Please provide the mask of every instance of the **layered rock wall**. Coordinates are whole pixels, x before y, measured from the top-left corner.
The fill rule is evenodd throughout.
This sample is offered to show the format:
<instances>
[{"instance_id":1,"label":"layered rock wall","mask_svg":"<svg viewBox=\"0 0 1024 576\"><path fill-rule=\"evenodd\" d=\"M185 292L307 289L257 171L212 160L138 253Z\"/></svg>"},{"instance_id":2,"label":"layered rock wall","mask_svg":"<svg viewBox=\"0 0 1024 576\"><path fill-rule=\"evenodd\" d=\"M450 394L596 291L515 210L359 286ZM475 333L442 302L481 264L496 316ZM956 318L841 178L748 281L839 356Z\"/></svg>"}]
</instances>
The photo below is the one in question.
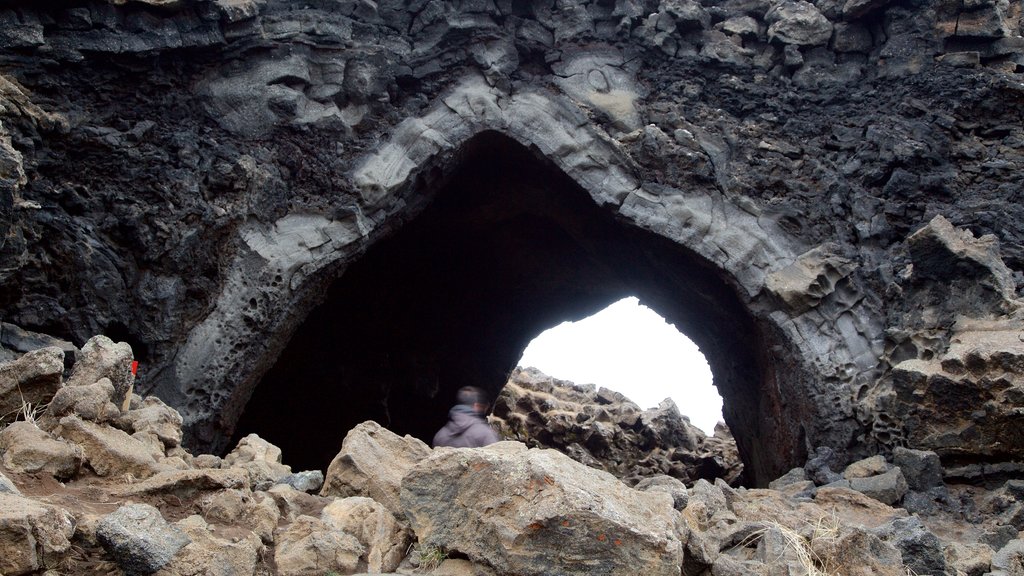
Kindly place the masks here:
<instances>
[{"instance_id":1,"label":"layered rock wall","mask_svg":"<svg viewBox=\"0 0 1024 576\"><path fill-rule=\"evenodd\" d=\"M958 371L951 346L978 326L1011 335L1024 253L1019 176L1023 140L1021 2L911 2L600 0L588 2L182 0L175 2L9 4L0 11L0 210L2 229L0 308L7 323L81 343L97 332L130 342L143 366L137 385L182 410L190 444L225 448L247 403L305 318L362 256L424 213L476 149L526 149L534 163L522 171L553 170L571 183L540 191L541 198L581 193L607 218L607 229L555 217L557 227L581 245L603 287L570 312L571 292L541 315L506 281L510 296L481 301L480 309L529 320L502 337L469 322L459 335L469 348L451 351L425 336L412 355L384 335L371 348L393 351L372 364L392 366L396 375L442 370L438 377L413 384L403 375L342 386L368 388L366 404L387 417L403 401L424 402L441 414L457 385L475 382L497 391L528 338L557 321L598 307L614 293L633 290L697 340L708 355L742 456L755 482L763 483L803 460L816 445L831 445L848 459L904 443L988 466L1019 459L1020 445L973 444L971 428L1010 429L1019 373L998 359L1020 354L1011 338L994 350L977 338L977 356L1001 373L995 394L983 369ZM1003 259L995 290L975 289L975 278L996 266L972 267L948 250L916 255L908 238L938 215L984 239L991 260ZM904 404L917 405L923 381L971 390L963 402L988 406L975 422L940 430L926 412L903 423ZM572 284L574 269L551 260L533 287ZM368 359L342 322L330 337ZM449 275L464 284L459 268L423 272ZM462 220L485 221L486 206ZM348 370L370 375L369 363Z\"/></svg>"}]
</instances>

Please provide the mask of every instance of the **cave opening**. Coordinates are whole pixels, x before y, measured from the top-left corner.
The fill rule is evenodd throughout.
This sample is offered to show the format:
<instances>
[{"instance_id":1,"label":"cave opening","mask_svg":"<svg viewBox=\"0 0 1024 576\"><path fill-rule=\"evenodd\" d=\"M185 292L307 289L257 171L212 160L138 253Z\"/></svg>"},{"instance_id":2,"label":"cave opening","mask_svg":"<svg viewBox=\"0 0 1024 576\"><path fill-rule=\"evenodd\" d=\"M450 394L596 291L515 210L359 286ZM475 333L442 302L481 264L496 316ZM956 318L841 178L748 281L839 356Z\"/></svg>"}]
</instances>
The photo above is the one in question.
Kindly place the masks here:
<instances>
[{"instance_id":1,"label":"cave opening","mask_svg":"<svg viewBox=\"0 0 1024 576\"><path fill-rule=\"evenodd\" d=\"M734 434L750 480L757 484L759 474L768 479L786 464L757 456L772 447L759 445L759 390L770 375L758 326L724 273L685 247L638 227L615 213L615 206L599 206L581 187L538 152L496 132L484 132L467 141L434 186L414 193L427 196L430 202L389 236L376 242L331 285L255 389L235 429L235 439L253 432L281 447L292 469L325 469L338 450L347 431L360 422L374 420L398 434L409 434L428 442L443 423L459 386L478 385L496 397L529 341L545 330L562 322L580 320L631 294L695 341L706 356L725 404L724 417Z\"/></svg>"}]
</instances>

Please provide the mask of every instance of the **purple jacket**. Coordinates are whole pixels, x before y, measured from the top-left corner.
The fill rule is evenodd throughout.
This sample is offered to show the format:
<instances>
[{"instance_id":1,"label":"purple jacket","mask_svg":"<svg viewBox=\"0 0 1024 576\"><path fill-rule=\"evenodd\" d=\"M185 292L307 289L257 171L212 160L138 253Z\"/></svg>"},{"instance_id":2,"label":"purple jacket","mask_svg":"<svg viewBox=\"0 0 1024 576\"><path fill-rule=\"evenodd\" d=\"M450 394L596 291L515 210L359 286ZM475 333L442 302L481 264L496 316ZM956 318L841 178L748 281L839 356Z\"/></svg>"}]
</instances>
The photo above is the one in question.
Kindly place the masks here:
<instances>
[{"instance_id":1,"label":"purple jacket","mask_svg":"<svg viewBox=\"0 0 1024 576\"><path fill-rule=\"evenodd\" d=\"M465 448L483 447L501 440L485 419L469 406L459 404L450 409L448 423L438 431L434 437L432 445L436 447L443 446Z\"/></svg>"}]
</instances>

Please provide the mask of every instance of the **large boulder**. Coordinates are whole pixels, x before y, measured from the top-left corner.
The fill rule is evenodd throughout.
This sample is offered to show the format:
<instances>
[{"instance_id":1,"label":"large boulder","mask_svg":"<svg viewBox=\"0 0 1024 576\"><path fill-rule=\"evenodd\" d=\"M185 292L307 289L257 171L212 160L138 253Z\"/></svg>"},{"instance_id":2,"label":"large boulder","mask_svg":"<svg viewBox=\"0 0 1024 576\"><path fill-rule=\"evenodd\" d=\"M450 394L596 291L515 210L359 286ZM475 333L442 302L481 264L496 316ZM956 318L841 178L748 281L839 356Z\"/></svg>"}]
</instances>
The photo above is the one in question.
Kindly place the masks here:
<instances>
[{"instance_id":1,"label":"large boulder","mask_svg":"<svg viewBox=\"0 0 1024 576\"><path fill-rule=\"evenodd\" d=\"M591 574L598 570L626 570L655 575L678 575L682 561L682 545L676 533L676 512L669 494L637 491L629 488L609 474L585 466L554 450L528 449L520 443L502 442L480 449L440 449L412 469L401 482L401 504L422 547L433 547L465 555L471 560L490 565L500 573L524 575L561 574Z\"/></svg>"},{"instance_id":2,"label":"large boulder","mask_svg":"<svg viewBox=\"0 0 1024 576\"><path fill-rule=\"evenodd\" d=\"M61 386L64 367L64 352L58 347L48 347L26 353L12 362L0 364L0 418L11 419L25 406L38 406L47 403Z\"/></svg>"},{"instance_id":3,"label":"large boulder","mask_svg":"<svg viewBox=\"0 0 1024 576\"><path fill-rule=\"evenodd\" d=\"M371 498L382 504L396 516L401 517L402 511L399 496L403 476L415 465L431 453L431 449L423 442L411 436L400 437L372 421L366 421L351 429L343 441L341 450L328 467L324 485L320 492L321 496L362 496Z\"/></svg>"},{"instance_id":4,"label":"large boulder","mask_svg":"<svg viewBox=\"0 0 1024 576\"><path fill-rule=\"evenodd\" d=\"M62 418L54 434L82 447L87 464L100 476L118 476L140 479L149 477L165 468L158 463L153 453L143 444L123 431L84 420L74 415L70 415Z\"/></svg>"},{"instance_id":5,"label":"large boulder","mask_svg":"<svg viewBox=\"0 0 1024 576\"><path fill-rule=\"evenodd\" d=\"M833 25L814 4L801 0L784 0L773 5L764 18L770 25L768 29L768 38L782 43L803 46L815 46L827 44L832 35Z\"/></svg>"},{"instance_id":6,"label":"large boulder","mask_svg":"<svg viewBox=\"0 0 1024 576\"><path fill-rule=\"evenodd\" d=\"M101 519L95 532L100 543L128 576L139 576L151 574L168 564L175 555L192 540L179 528L166 522L159 510L147 504L126 504Z\"/></svg>"},{"instance_id":7,"label":"large boulder","mask_svg":"<svg viewBox=\"0 0 1024 576\"><path fill-rule=\"evenodd\" d=\"M280 576L307 576L328 574L333 572L351 574L359 570L365 552L364 548L354 536L341 531L317 518L306 516L301 516L277 533L274 559Z\"/></svg>"},{"instance_id":8,"label":"large boulder","mask_svg":"<svg viewBox=\"0 0 1024 576\"><path fill-rule=\"evenodd\" d=\"M240 440L233 451L223 458L222 468L236 467L245 469L249 474L251 486L258 490L265 490L285 477L289 476L292 472L289 466L282 464L282 451L278 447L254 434L250 434Z\"/></svg>"},{"instance_id":9,"label":"large boulder","mask_svg":"<svg viewBox=\"0 0 1024 576\"><path fill-rule=\"evenodd\" d=\"M63 480L74 477L78 472L84 459L84 454L81 447L54 438L31 422L19 421L11 424L0 432L0 450L3 466L13 472L42 472Z\"/></svg>"},{"instance_id":10,"label":"large boulder","mask_svg":"<svg viewBox=\"0 0 1024 576\"><path fill-rule=\"evenodd\" d=\"M352 497L336 500L325 506L321 514L321 520L339 530L355 537L365 547L361 561L365 563L367 571L371 573L382 573L393 572L399 565L405 556L411 541L411 535L405 525L397 521L391 512L378 502L364 497Z\"/></svg>"},{"instance_id":11,"label":"large boulder","mask_svg":"<svg viewBox=\"0 0 1024 576\"><path fill-rule=\"evenodd\" d=\"M108 422L120 416L121 412L120 408L112 401L115 394L114 386L108 378L102 378L93 383L62 387L55 393L40 421L40 427L46 430L52 430L58 423L61 418L68 415L75 415L85 420L100 423Z\"/></svg>"},{"instance_id":12,"label":"large boulder","mask_svg":"<svg viewBox=\"0 0 1024 576\"><path fill-rule=\"evenodd\" d=\"M59 509L13 494L0 491L0 574L7 576L15 576L35 572L56 563L61 554L69 550L71 546L70 540L74 532L75 528L70 515Z\"/></svg>"},{"instance_id":13,"label":"large boulder","mask_svg":"<svg viewBox=\"0 0 1024 576\"><path fill-rule=\"evenodd\" d=\"M171 561L156 572L154 576L196 576L219 575L227 576L255 574L257 564L264 549L261 539L253 533L241 534L235 533L229 538L218 537L201 516L190 516L175 524L191 541L172 557Z\"/></svg>"},{"instance_id":14,"label":"large boulder","mask_svg":"<svg viewBox=\"0 0 1024 576\"><path fill-rule=\"evenodd\" d=\"M67 382L67 386L73 386L93 384L103 378L109 379L114 387L113 402L123 410L127 410L134 383L132 368L133 355L131 346L124 342L116 343L106 336L98 335L90 339L82 348Z\"/></svg>"}]
</instances>

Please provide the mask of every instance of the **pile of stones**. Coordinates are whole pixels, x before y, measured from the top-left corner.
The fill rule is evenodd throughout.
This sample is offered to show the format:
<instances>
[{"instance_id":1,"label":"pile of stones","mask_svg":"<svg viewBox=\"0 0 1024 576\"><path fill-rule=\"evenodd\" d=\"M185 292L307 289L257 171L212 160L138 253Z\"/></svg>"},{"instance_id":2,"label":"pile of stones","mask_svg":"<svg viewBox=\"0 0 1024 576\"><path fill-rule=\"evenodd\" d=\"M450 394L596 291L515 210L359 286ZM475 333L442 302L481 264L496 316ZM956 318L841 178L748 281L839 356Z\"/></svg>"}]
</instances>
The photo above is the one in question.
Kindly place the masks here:
<instances>
[{"instance_id":1,"label":"pile of stones","mask_svg":"<svg viewBox=\"0 0 1024 576\"><path fill-rule=\"evenodd\" d=\"M550 377L534 368L516 368L496 400L491 419L504 438L520 441L531 447L555 449L586 465L609 472L631 485L650 476L668 475L690 484L701 478L711 481L721 478L731 485L743 484L743 469L734 440L725 423L718 423L711 437L690 423L671 399L666 399L656 407L644 410L620 393L593 385L583 385Z\"/></svg>"},{"instance_id":2,"label":"pile of stones","mask_svg":"<svg viewBox=\"0 0 1024 576\"><path fill-rule=\"evenodd\" d=\"M132 392L131 347L99 335L81 349L68 379L63 381L63 352L55 347L42 349L0 366L3 388L41 392L47 383L54 388L40 410L25 400L20 419L0 430L0 573L10 576L26 574L157 574L168 576L207 574L313 575L373 573L459 575L529 575L615 573L639 570L656 575L787 574L918 574L1019 575L1024 557L1023 483L1014 479L992 489L977 485L948 485L936 454L924 451L896 450L890 463L880 456L853 463L840 472L829 449L819 449L805 467L795 469L765 489L732 488L724 481L698 479L689 486L668 475L649 476L631 487L605 471L586 466L557 451L506 441L481 449L432 449L412 436L401 437L370 421L349 430L328 471L291 472L278 448L254 435L243 438L227 456L194 455L181 446L181 416L155 397L142 398Z\"/></svg>"}]
</instances>

